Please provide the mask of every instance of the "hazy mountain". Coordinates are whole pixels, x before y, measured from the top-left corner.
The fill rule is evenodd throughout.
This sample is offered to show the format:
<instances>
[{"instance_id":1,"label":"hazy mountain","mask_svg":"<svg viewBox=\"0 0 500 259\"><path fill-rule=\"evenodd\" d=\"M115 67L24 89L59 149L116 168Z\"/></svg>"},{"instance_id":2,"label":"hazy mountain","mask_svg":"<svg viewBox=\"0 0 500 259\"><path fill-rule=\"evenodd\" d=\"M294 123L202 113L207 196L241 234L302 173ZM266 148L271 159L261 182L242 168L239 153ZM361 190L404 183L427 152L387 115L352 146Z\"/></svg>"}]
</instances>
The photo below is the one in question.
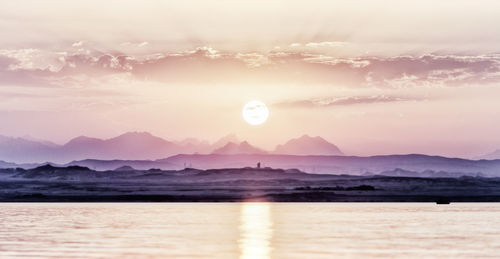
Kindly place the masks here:
<instances>
[{"instance_id":1,"label":"hazy mountain","mask_svg":"<svg viewBox=\"0 0 500 259\"><path fill-rule=\"evenodd\" d=\"M343 155L339 148L333 144L320 137L311 137L307 135L304 135L299 138L292 139L282 145L278 145L273 153L280 154L303 155Z\"/></svg>"},{"instance_id":2,"label":"hazy mountain","mask_svg":"<svg viewBox=\"0 0 500 259\"><path fill-rule=\"evenodd\" d=\"M192 154L196 153L209 154L214 150L222 147L230 142L238 144L240 143L236 135L232 134L225 136L212 144L206 141L190 138L176 142L168 141L162 138L154 136L147 132L129 132L113 138L107 139L94 138L85 136L80 136L70 140L65 145L59 145L48 141L40 140L27 136L27 138L20 138L0 136L0 160L8 161L18 163L41 163L45 162L64 163L75 160L93 159L106 160L120 159L123 160L147 160L165 158L172 155L179 154ZM245 149L245 145L241 148Z\"/></svg>"},{"instance_id":3,"label":"hazy mountain","mask_svg":"<svg viewBox=\"0 0 500 259\"><path fill-rule=\"evenodd\" d=\"M283 168L287 169L296 168L309 173L340 174L348 174L361 175L366 173L377 174L381 173L408 177L413 175L427 177L465 175L475 175L500 176L500 160L473 160L422 155L394 155L363 157L326 155L294 155L270 154L246 142L228 142L214 150L212 154L192 154L203 148L208 153L207 142L190 139L180 142L172 142L152 135L146 132L130 132L110 139L100 139L81 136L73 139L64 145L48 144L32 140L0 136L0 160L9 161L0 163L0 167L13 167L32 168L35 163L42 164L49 162L70 165L86 166L94 170L111 170L124 166L129 166L141 170L155 169L176 170L188 167L203 169L255 166L259 161L263 167ZM293 154L343 154L336 146L319 137L310 137L306 135L297 139L293 139L282 145L277 147L275 152ZM235 135L228 135L210 146L210 148L229 139L237 139ZM191 146L188 151L187 145Z\"/></svg>"},{"instance_id":4,"label":"hazy mountain","mask_svg":"<svg viewBox=\"0 0 500 259\"><path fill-rule=\"evenodd\" d=\"M43 164L37 163L26 163L20 164L9 162L7 162L0 160L0 168L20 168L29 169L41 166Z\"/></svg>"},{"instance_id":5,"label":"hazy mountain","mask_svg":"<svg viewBox=\"0 0 500 259\"><path fill-rule=\"evenodd\" d=\"M86 159L84 160L76 160L63 165L66 166L74 166L72 165L82 166L90 168L94 170L114 170L121 167L127 166L131 167L135 169L144 170L159 168L164 169L181 169L185 167L183 164L177 165L171 165L168 161L158 160L117 160L119 159L110 160Z\"/></svg>"},{"instance_id":6,"label":"hazy mountain","mask_svg":"<svg viewBox=\"0 0 500 259\"><path fill-rule=\"evenodd\" d=\"M213 146L207 141L194 138L186 138L185 140L173 142L176 144L182 147L182 153L200 153L205 154L209 153L213 150Z\"/></svg>"},{"instance_id":7,"label":"hazy mountain","mask_svg":"<svg viewBox=\"0 0 500 259\"><path fill-rule=\"evenodd\" d=\"M0 168L12 168L21 167L18 164L10 162L8 162L0 160Z\"/></svg>"},{"instance_id":8,"label":"hazy mountain","mask_svg":"<svg viewBox=\"0 0 500 259\"><path fill-rule=\"evenodd\" d=\"M475 159L485 159L489 160L496 159L500 159L500 149L498 149L491 153L480 156Z\"/></svg>"},{"instance_id":9,"label":"hazy mountain","mask_svg":"<svg viewBox=\"0 0 500 259\"><path fill-rule=\"evenodd\" d=\"M45 162L64 163L75 160L95 159L102 160L149 160L160 159L179 154L263 154L267 152L246 142L241 142L235 134L229 134L211 144L209 142L191 138L175 142L169 141L146 132L129 132L110 139L104 139L81 136L72 139L62 146L48 141L40 140L29 137L30 139L0 136L0 160L21 163ZM338 155L343 154L336 146L319 137L314 138L305 135L297 139L293 139L284 144L277 147L275 153L301 155Z\"/></svg>"},{"instance_id":10,"label":"hazy mountain","mask_svg":"<svg viewBox=\"0 0 500 259\"><path fill-rule=\"evenodd\" d=\"M37 138L33 137L29 135L25 135L21 138L23 139L35 142L38 142L43 144L47 146L54 147L61 146L53 142Z\"/></svg>"},{"instance_id":11,"label":"hazy mountain","mask_svg":"<svg viewBox=\"0 0 500 259\"><path fill-rule=\"evenodd\" d=\"M214 154L265 154L266 152L261 149L258 148L251 145L246 141L244 141L240 143L239 144L231 142L228 143L222 147L216 149L211 153Z\"/></svg>"},{"instance_id":12,"label":"hazy mountain","mask_svg":"<svg viewBox=\"0 0 500 259\"><path fill-rule=\"evenodd\" d=\"M17 164L9 162L1 161L0 159L0 168L13 168L17 167Z\"/></svg>"},{"instance_id":13,"label":"hazy mountain","mask_svg":"<svg viewBox=\"0 0 500 259\"><path fill-rule=\"evenodd\" d=\"M93 156L99 155L102 153L106 152L105 147L105 141L101 139L96 138L92 138L84 136L80 136L72 139L60 148L64 151L65 156L71 157L71 159L83 159L79 157L90 154ZM92 152L96 152L93 155Z\"/></svg>"},{"instance_id":14,"label":"hazy mountain","mask_svg":"<svg viewBox=\"0 0 500 259\"><path fill-rule=\"evenodd\" d=\"M222 147L231 142L232 143L238 144L241 142L235 134L230 134L221 138L212 144L212 150L215 150Z\"/></svg>"},{"instance_id":15,"label":"hazy mountain","mask_svg":"<svg viewBox=\"0 0 500 259\"><path fill-rule=\"evenodd\" d=\"M210 143L207 141L194 138L187 138L181 141L173 142L182 147L182 151L184 151L179 153L191 154L195 153L202 154L208 154L213 153L213 151L221 148L225 146L229 143L240 144L241 142L235 134L229 134L225 136L212 143Z\"/></svg>"},{"instance_id":16,"label":"hazy mountain","mask_svg":"<svg viewBox=\"0 0 500 259\"><path fill-rule=\"evenodd\" d=\"M129 132L113 138L105 139L94 138L83 136L77 137L62 145L58 145L50 142L29 140L29 139L0 136L0 159L17 163L36 162L47 162L66 163L73 160L78 160L92 158L107 160L110 159L131 159L135 160L154 159L164 158L176 154L185 153L185 147L152 135L146 132Z\"/></svg>"},{"instance_id":17,"label":"hazy mountain","mask_svg":"<svg viewBox=\"0 0 500 259\"><path fill-rule=\"evenodd\" d=\"M237 154L233 155L217 154L212 154L208 155L177 155L164 159L154 161L153 163L166 163L169 165L164 169L176 169L183 168L183 165L188 164L195 168L201 169L224 168L254 166L259 162L264 166L287 169L295 168L308 173L339 174L348 174L361 175L367 173L377 174L381 172L394 170L398 168L404 170L415 172L416 175L427 170L432 170L436 172L444 171L464 175L474 175L483 174L487 176L500 176L500 160L473 160L414 154L404 155L394 155L363 157L347 156L304 156L288 155L266 154ZM411 173L404 176L410 176L412 172ZM163 167L156 166L158 169Z\"/></svg>"},{"instance_id":18,"label":"hazy mountain","mask_svg":"<svg viewBox=\"0 0 500 259\"><path fill-rule=\"evenodd\" d=\"M442 171L426 170L419 172L406 170L398 168L396 168L393 170L380 172L375 175L391 176L398 177L413 177L436 178L456 178L464 176L474 176L472 177L481 176L485 176L481 173L471 173L473 172L468 173L454 172ZM370 173L365 174L366 175L374 175Z\"/></svg>"},{"instance_id":19,"label":"hazy mountain","mask_svg":"<svg viewBox=\"0 0 500 259\"><path fill-rule=\"evenodd\" d=\"M100 159L132 159L136 160L164 158L164 157L175 154L182 153L182 147L174 143L152 135L146 132L130 132L105 140L81 136L73 139L63 146L62 148L65 152L66 157L70 156L72 160L77 159L97 158Z\"/></svg>"},{"instance_id":20,"label":"hazy mountain","mask_svg":"<svg viewBox=\"0 0 500 259\"><path fill-rule=\"evenodd\" d=\"M47 144L40 142L26 139L22 138L12 137L0 136L0 159L2 160L21 163L38 161L39 162L45 161L57 157L57 149L59 146L55 146L51 144Z\"/></svg>"},{"instance_id":21,"label":"hazy mountain","mask_svg":"<svg viewBox=\"0 0 500 259\"><path fill-rule=\"evenodd\" d=\"M112 170L124 166L129 166L139 170L157 169L170 170L179 170L187 167L201 169L231 168L246 167L254 167L260 162L263 167L290 169L294 168L309 173L331 174L372 175L380 174L385 175L411 177L454 177L464 175L475 176L479 175L488 177L492 176L500 177L500 160L474 160L413 154L405 155L391 155L366 157L344 156L307 156L263 154L183 154L156 160L107 160L89 159L74 161L63 166L69 166L74 165L87 167L94 170ZM17 164L0 162L0 167L17 168L34 168L37 164Z\"/></svg>"}]
</instances>

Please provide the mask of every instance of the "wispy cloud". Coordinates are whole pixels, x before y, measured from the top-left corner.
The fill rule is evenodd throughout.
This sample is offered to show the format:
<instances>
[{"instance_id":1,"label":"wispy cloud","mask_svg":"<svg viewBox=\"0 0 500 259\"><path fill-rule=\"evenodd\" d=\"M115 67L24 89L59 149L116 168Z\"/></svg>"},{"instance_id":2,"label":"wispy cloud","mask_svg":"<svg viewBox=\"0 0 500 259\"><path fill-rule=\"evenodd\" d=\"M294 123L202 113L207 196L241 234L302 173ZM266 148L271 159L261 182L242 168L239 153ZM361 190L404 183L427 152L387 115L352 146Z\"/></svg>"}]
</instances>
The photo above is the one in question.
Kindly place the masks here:
<instances>
[{"instance_id":1,"label":"wispy cloud","mask_svg":"<svg viewBox=\"0 0 500 259\"><path fill-rule=\"evenodd\" d=\"M325 41L321 42L310 42L304 45L307 47L342 47L348 44L346 43L348 42L333 41L335 42L328 41Z\"/></svg>"},{"instance_id":2,"label":"wispy cloud","mask_svg":"<svg viewBox=\"0 0 500 259\"><path fill-rule=\"evenodd\" d=\"M136 46L140 47L144 47L148 45L149 43L145 41L140 43Z\"/></svg>"},{"instance_id":3,"label":"wispy cloud","mask_svg":"<svg viewBox=\"0 0 500 259\"><path fill-rule=\"evenodd\" d=\"M83 46L83 41L76 41L78 42L74 42L72 45L72 47L79 47Z\"/></svg>"},{"instance_id":4,"label":"wispy cloud","mask_svg":"<svg viewBox=\"0 0 500 259\"><path fill-rule=\"evenodd\" d=\"M394 96L382 95L374 95L370 96L354 96L334 97L306 99L289 101L280 102L273 105L273 106L283 108L310 108L321 107L342 106L363 104L384 103L392 102L409 101L416 101L421 100L421 98L411 97Z\"/></svg>"}]
</instances>

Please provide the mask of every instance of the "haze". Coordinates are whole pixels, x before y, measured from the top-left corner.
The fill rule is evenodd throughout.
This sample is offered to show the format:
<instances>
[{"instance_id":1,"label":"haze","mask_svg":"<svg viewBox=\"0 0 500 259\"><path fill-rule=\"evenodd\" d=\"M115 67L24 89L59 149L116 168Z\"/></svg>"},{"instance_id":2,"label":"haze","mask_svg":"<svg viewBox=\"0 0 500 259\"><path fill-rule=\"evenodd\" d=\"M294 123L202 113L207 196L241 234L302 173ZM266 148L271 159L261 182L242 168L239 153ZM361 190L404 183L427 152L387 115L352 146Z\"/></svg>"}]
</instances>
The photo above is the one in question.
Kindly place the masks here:
<instances>
[{"instance_id":1,"label":"haze","mask_svg":"<svg viewBox=\"0 0 500 259\"><path fill-rule=\"evenodd\" d=\"M145 3L134 1L87 1L78 3L65 1L26 1L21 4L11 1L1 1L0 22L0 135L33 137L63 143L79 135L108 138L130 131L146 131L169 140L178 140L191 137L213 141L229 133L236 133L239 138L268 149L289 139L305 134L320 136L337 145L348 155L418 153L465 157L474 157L500 148L500 101L500 2L479 1L278 1L271 3L264 1L149 1ZM249 126L240 115L243 105L251 100L262 100L269 108L269 118L263 125Z\"/></svg>"}]
</instances>

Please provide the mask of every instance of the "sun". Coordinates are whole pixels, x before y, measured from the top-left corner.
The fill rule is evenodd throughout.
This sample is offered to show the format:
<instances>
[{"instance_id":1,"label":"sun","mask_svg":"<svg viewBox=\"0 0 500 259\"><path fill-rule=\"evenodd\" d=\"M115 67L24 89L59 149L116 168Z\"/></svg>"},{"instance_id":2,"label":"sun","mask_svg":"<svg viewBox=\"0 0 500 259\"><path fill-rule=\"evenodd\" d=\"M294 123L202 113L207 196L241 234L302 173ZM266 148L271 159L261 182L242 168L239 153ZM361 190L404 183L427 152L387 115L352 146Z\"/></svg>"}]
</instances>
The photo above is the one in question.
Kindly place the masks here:
<instances>
[{"instance_id":1,"label":"sun","mask_svg":"<svg viewBox=\"0 0 500 259\"><path fill-rule=\"evenodd\" d=\"M264 103L260 101L255 100L253 101L247 102L243 108L242 113L244 120L251 125L259 125L265 122L267 119L269 115L269 111L267 107Z\"/></svg>"}]
</instances>

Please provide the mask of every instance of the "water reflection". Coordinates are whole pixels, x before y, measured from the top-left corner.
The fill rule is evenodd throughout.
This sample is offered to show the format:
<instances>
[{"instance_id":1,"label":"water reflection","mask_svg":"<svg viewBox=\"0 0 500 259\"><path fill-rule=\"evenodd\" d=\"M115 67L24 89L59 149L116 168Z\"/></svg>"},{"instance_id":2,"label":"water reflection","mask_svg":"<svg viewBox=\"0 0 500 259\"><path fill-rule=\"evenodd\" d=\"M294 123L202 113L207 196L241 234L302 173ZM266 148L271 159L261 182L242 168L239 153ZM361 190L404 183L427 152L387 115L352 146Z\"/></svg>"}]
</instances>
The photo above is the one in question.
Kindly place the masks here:
<instances>
[{"instance_id":1,"label":"water reflection","mask_svg":"<svg viewBox=\"0 0 500 259\"><path fill-rule=\"evenodd\" d=\"M492 203L456 203L445 207L429 203L119 203L0 203L0 258L205 258L315 258L408 258L412 259L433 258L497 258L500 250L500 205Z\"/></svg>"},{"instance_id":2,"label":"water reflection","mask_svg":"<svg viewBox=\"0 0 500 259\"><path fill-rule=\"evenodd\" d=\"M261 258L270 258L271 248L270 244L273 230L272 231L271 207L269 203L257 203L252 202L248 203L242 203L240 209L240 237L238 241L240 249L240 259Z\"/></svg>"}]
</instances>

